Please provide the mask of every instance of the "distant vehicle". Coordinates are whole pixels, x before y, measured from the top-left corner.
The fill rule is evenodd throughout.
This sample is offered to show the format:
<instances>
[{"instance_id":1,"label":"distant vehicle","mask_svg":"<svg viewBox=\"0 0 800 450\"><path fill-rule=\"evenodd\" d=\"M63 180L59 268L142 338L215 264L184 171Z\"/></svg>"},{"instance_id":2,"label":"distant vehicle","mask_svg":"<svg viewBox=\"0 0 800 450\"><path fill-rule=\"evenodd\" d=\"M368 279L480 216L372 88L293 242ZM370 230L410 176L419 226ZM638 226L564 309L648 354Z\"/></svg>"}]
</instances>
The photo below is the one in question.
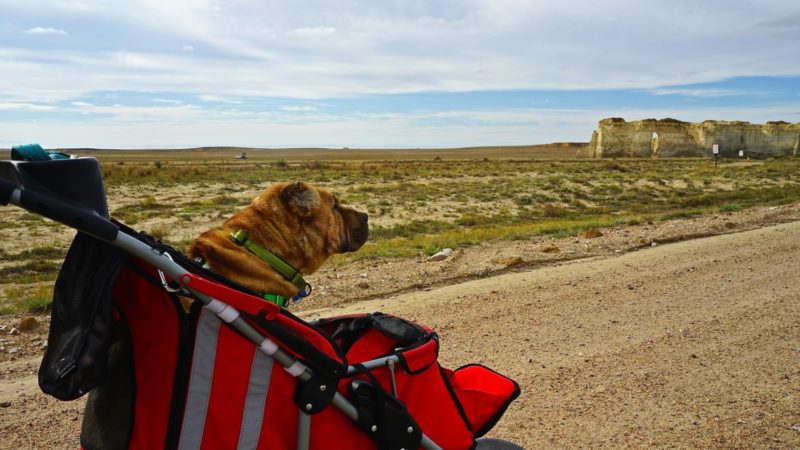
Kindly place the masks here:
<instances>
[{"instance_id":1,"label":"distant vehicle","mask_svg":"<svg viewBox=\"0 0 800 450\"><path fill-rule=\"evenodd\" d=\"M235 156L235 159L239 159L242 160L247 159L246 152L243 152L239 155Z\"/></svg>"}]
</instances>

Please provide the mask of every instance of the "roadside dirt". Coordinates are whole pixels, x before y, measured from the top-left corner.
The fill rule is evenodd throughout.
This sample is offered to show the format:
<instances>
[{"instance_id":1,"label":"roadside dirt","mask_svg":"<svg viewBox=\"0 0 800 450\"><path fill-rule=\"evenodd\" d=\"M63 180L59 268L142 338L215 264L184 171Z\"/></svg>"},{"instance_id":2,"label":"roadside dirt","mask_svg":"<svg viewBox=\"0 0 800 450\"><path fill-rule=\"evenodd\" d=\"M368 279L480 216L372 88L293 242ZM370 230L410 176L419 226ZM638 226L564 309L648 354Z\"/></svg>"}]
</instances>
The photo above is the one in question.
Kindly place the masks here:
<instances>
[{"instance_id":1,"label":"roadside dirt","mask_svg":"<svg viewBox=\"0 0 800 450\"><path fill-rule=\"evenodd\" d=\"M546 238L458 250L446 261L409 260L358 264L352 267L325 269L311 278L318 292L295 309L306 318L379 310L397 314L428 324L441 335L441 363L450 368L477 361L512 377L520 383L523 392L490 435L515 441L526 448L640 448L644 447L719 448L799 448L800 442L800 287L796 281L800 255L800 204L695 219L600 230L603 236L556 239ZM39 393L34 377L46 337L47 319L38 315L36 330L16 332L25 316L0 316L0 448L77 448L82 401L61 403ZM678 242L683 239L719 233L727 234Z\"/></svg>"}]
</instances>

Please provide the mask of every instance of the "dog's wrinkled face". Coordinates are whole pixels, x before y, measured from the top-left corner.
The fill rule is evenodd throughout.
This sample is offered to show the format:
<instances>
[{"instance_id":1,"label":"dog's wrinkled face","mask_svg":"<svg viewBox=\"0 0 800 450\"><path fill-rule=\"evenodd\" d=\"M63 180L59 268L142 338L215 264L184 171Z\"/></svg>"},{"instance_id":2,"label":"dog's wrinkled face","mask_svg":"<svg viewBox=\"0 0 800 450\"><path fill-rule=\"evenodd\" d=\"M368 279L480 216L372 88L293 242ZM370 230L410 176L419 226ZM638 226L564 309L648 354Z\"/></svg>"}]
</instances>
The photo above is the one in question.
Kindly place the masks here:
<instances>
[{"instance_id":1,"label":"dog's wrinkled face","mask_svg":"<svg viewBox=\"0 0 800 450\"><path fill-rule=\"evenodd\" d=\"M323 260L307 268L314 270L328 257L336 253L352 252L358 250L368 239L368 214L341 205L336 197L328 191L304 182L294 182L277 184L266 190L256 198L251 206L264 215L269 222L283 228L280 233L285 239L293 241L286 244L302 249L307 257Z\"/></svg>"},{"instance_id":2,"label":"dog's wrinkled face","mask_svg":"<svg viewBox=\"0 0 800 450\"><path fill-rule=\"evenodd\" d=\"M304 275L314 273L332 254L357 251L366 241L368 236L368 214L342 206L330 192L303 182L278 183L267 189L254 199L252 203L226 220L222 227L204 232L193 242L188 255L193 258L202 258L212 270L233 281L258 292L269 292L291 297L297 293L297 288L262 260L231 240L230 236L232 231L244 231L250 240L279 256Z\"/></svg>"}]
</instances>

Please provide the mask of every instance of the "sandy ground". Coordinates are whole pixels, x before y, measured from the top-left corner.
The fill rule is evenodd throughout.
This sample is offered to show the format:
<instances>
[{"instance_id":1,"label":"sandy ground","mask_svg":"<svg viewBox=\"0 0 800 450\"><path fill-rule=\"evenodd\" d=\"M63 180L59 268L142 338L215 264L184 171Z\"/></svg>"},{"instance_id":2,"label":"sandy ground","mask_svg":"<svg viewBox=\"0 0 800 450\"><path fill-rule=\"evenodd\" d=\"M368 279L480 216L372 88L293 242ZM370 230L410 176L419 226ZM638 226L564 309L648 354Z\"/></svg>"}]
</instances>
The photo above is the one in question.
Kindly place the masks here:
<instances>
[{"instance_id":1,"label":"sandy ground","mask_svg":"<svg viewBox=\"0 0 800 450\"><path fill-rule=\"evenodd\" d=\"M800 258L800 222L796 221L754 229L735 228L728 234L654 246L639 242L648 225L626 229L628 246L614 244L623 231L608 230L598 240L560 239L560 260L537 264L543 242L494 252L505 261L506 256L520 256L523 262L493 271L490 264L504 265L494 258L477 275L430 277L443 283L422 284L410 290L399 288L406 278L378 283L381 265L356 276L378 286L374 298L357 302L333 302L320 309L309 303L300 315L311 318L349 312L381 310L415 319L436 329L442 338L441 361L448 368L479 361L519 381L523 393L490 435L515 441L526 448L799 448L800 442L800 286L796 281ZM27 334L25 344L15 344L11 330L20 317L0 318L2 345L20 345L18 356L0 362L0 448L76 448L82 402L60 403L37 392L35 374L46 322ZM562 257L569 246L581 249L597 246L595 257ZM332 271L321 274L331 290L340 274ZM453 270L441 262L431 273ZM666 225L651 225L650 234L657 233Z\"/></svg>"}]
</instances>

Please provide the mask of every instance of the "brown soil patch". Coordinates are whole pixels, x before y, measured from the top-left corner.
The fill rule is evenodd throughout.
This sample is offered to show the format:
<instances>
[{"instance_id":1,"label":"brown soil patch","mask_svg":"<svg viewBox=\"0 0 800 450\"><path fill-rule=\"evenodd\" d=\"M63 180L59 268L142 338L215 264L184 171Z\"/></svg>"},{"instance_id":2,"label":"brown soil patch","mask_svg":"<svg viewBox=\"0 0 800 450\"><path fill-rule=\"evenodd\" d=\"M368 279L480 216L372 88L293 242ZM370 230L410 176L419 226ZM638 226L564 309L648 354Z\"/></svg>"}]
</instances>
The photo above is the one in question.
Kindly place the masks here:
<instances>
[{"instance_id":1,"label":"brown soil patch","mask_svg":"<svg viewBox=\"0 0 800 450\"><path fill-rule=\"evenodd\" d=\"M603 236L603 233L598 230L594 228L589 228L581 233L581 237L582 237L586 239L590 239L597 238Z\"/></svg>"}]
</instances>

